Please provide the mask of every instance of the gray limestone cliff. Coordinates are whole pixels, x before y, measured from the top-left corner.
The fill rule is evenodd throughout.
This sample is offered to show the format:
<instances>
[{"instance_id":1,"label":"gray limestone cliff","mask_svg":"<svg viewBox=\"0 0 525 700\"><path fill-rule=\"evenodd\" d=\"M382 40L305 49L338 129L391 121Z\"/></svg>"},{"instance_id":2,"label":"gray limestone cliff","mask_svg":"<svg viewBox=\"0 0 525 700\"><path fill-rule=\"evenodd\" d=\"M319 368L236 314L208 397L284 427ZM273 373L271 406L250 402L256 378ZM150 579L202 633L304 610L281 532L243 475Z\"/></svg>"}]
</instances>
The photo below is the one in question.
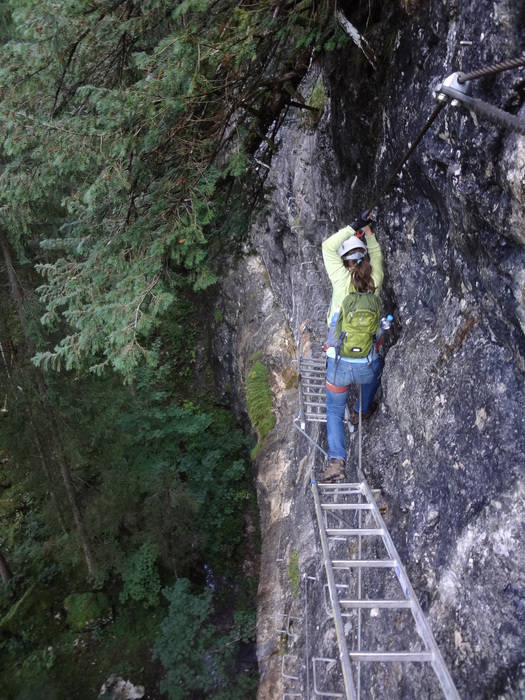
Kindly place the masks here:
<instances>
[{"instance_id":1,"label":"gray limestone cliff","mask_svg":"<svg viewBox=\"0 0 525 700\"><path fill-rule=\"evenodd\" d=\"M385 271L382 305L396 320L386 348L379 412L366 424L363 440L363 470L371 487L380 490L385 520L462 699L525 698L525 180L525 138L471 113L466 107L445 106L379 204L375 232L383 250ZM269 369L277 424L267 437L255 463L262 531L257 650L261 677L259 700L314 697L311 658L337 656L337 639L323 600L323 563L310 484L311 474L322 470L323 456L292 424L298 408L297 388L290 379L297 353L318 355L326 336L325 317L331 291L320 254L321 241L370 205L436 106L432 91L440 81L457 70L466 72L524 54L524 4L516 0L437 0L405 2L399 6L370 2L368 20L349 3L342 9L358 28L370 22L370 43L379 56L376 68L351 43L312 68L304 92L322 80L328 100L317 128L308 128L300 112L292 114L281 134L282 144L269 176L274 189L269 208L252 230L253 252L229 274L217 303L224 317L216 332L217 377L223 392L231 391L237 416L246 421L244 382L256 352ZM517 68L471 81L475 96L525 119L525 69ZM415 675L410 686L381 673L363 679L362 698L439 698L441 694ZM348 469L357 463L356 438L349 440ZM326 449L326 428L317 424L311 434Z\"/></svg>"}]
</instances>

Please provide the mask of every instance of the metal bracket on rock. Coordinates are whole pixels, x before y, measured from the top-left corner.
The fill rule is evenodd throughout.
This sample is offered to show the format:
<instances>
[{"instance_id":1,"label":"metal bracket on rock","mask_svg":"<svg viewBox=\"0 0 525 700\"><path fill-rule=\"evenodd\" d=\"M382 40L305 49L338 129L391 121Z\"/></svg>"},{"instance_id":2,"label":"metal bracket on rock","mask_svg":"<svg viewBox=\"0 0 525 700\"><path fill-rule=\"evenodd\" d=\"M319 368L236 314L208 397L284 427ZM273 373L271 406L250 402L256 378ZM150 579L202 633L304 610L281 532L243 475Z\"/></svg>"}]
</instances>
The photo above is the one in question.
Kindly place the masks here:
<instances>
[{"instance_id":1,"label":"metal bracket on rock","mask_svg":"<svg viewBox=\"0 0 525 700\"><path fill-rule=\"evenodd\" d=\"M486 118L503 127L511 129L521 134L525 135L525 121L480 99L476 98L470 96L470 82L461 80L463 73L457 72L447 77L441 84L437 85L434 91L436 98L439 102L446 102L448 98L451 98L451 106L457 106L461 103L481 117Z\"/></svg>"}]
</instances>

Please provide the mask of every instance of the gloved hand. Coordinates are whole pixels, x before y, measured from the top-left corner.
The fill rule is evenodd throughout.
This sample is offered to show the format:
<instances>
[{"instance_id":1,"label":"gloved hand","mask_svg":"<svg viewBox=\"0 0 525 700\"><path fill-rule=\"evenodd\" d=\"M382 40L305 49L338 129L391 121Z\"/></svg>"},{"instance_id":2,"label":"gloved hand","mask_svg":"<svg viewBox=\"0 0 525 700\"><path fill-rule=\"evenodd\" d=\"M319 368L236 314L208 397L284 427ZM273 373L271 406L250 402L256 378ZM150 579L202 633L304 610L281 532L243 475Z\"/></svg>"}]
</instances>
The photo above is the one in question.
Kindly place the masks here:
<instances>
[{"instance_id":1,"label":"gloved hand","mask_svg":"<svg viewBox=\"0 0 525 700\"><path fill-rule=\"evenodd\" d=\"M361 212L358 218L349 225L356 231L360 230L366 226L373 223L373 219L369 217L369 211L365 210Z\"/></svg>"}]
</instances>

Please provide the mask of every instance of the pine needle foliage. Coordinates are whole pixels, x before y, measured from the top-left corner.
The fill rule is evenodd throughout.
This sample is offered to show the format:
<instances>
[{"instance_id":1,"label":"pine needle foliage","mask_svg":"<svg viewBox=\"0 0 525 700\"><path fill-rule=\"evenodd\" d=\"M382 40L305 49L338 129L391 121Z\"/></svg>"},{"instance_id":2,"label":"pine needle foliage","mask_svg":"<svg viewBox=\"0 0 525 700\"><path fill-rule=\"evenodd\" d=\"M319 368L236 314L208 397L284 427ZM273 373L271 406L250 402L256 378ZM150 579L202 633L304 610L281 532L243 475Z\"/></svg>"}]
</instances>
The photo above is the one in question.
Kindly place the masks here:
<instances>
[{"instance_id":1,"label":"pine needle foliage","mask_svg":"<svg viewBox=\"0 0 525 700\"><path fill-rule=\"evenodd\" d=\"M56 346L39 351L35 360L44 367L80 367L86 360L97 373L109 365L126 374L139 363L157 361L147 340L164 312L177 301L182 285L204 290L217 279L216 257L245 234L250 214L263 195L267 167L276 148L279 127L313 56L334 37L332 0L276 4L267 0L240 4L231 0L122 0L93 3L75 0L11 0L10 39L0 49L0 126L5 134L0 155L4 166L0 175L0 219L20 260L34 256L34 243L42 247L35 264L44 279L38 293L46 308L42 321L54 329L64 321L68 324Z\"/></svg>"},{"instance_id":2,"label":"pine needle foliage","mask_svg":"<svg viewBox=\"0 0 525 700\"><path fill-rule=\"evenodd\" d=\"M179 579L173 587L164 589L163 593L169 604L168 613L161 625L161 632L156 640L154 654L161 662L166 674L161 684L161 691L166 693L168 700L185 700L198 694L216 700L243 700L256 695L257 679L235 671L235 641L252 641L255 637L255 621L251 615L239 613L235 616L235 623L228 632L221 634L221 629L210 621L213 617L212 596L210 589L200 593L192 589L189 580Z\"/></svg>"}]
</instances>

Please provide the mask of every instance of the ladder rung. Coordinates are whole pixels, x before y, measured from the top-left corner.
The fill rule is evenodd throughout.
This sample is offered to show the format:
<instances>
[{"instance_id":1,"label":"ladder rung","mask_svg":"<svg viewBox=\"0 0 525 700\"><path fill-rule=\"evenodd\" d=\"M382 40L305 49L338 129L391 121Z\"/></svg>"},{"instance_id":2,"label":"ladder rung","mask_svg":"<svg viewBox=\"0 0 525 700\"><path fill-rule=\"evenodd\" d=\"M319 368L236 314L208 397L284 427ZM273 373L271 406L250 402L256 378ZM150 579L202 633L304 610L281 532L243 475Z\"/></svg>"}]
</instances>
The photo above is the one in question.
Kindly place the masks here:
<instances>
[{"instance_id":1,"label":"ladder rung","mask_svg":"<svg viewBox=\"0 0 525 700\"><path fill-rule=\"evenodd\" d=\"M359 494L363 494L360 483L346 483L342 486L337 483L322 483L322 482L318 484L318 490L323 490L332 491L340 489L343 493L348 494L350 488L352 493Z\"/></svg>"},{"instance_id":2,"label":"ladder rung","mask_svg":"<svg viewBox=\"0 0 525 700\"><path fill-rule=\"evenodd\" d=\"M340 606L346 608L364 609L373 608L384 608L389 609L408 608L412 608L412 601L404 599L402 600L338 600Z\"/></svg>"},{"instance_id":3,"label":"ladder rung","mask_svg":"<svg viewBox=\"0 0 525 700\"><path fill-rule=\"evenodd\" d=\"M394 568L399 565L395 560L385 559L384 560L379 559L375 560L332 560L332 566L334 569L357 568Z\"/></svg>"},{"instance_id":4,"label":"ladder rung","mask_svg":"<svg viewBox=\"0 0 525 700\"><path fill-rule=\"evenodd\" d=\"M371 529L356 529L326 529L326 533L328 537L339 536L383 536L383 529L379 528Z\"/></svg>"},{"instance_id":5,"label":"ladder rung","mask_svg":"<svg viewBox=\"0 0 525 700\"><path fill-rule=\"evenodd\" d=\"M321 508L325 510L372 510L372 505L368 503L354 504L342 504L322 503Z\"/></svg>"},{"instance_id":6,"label":"ladder rung","mask_svg":"<svg viewBox=\"0 0 525 700\"><path fill-rule=\"evenodd\" d=\"M360 652L349 652L350 659L354 661L371 661L375 662L379 661L392 662L431 662L435 659L432 653L423 651L419 652L375 652L364 651Z\"/></svg>"}]
</instances>

